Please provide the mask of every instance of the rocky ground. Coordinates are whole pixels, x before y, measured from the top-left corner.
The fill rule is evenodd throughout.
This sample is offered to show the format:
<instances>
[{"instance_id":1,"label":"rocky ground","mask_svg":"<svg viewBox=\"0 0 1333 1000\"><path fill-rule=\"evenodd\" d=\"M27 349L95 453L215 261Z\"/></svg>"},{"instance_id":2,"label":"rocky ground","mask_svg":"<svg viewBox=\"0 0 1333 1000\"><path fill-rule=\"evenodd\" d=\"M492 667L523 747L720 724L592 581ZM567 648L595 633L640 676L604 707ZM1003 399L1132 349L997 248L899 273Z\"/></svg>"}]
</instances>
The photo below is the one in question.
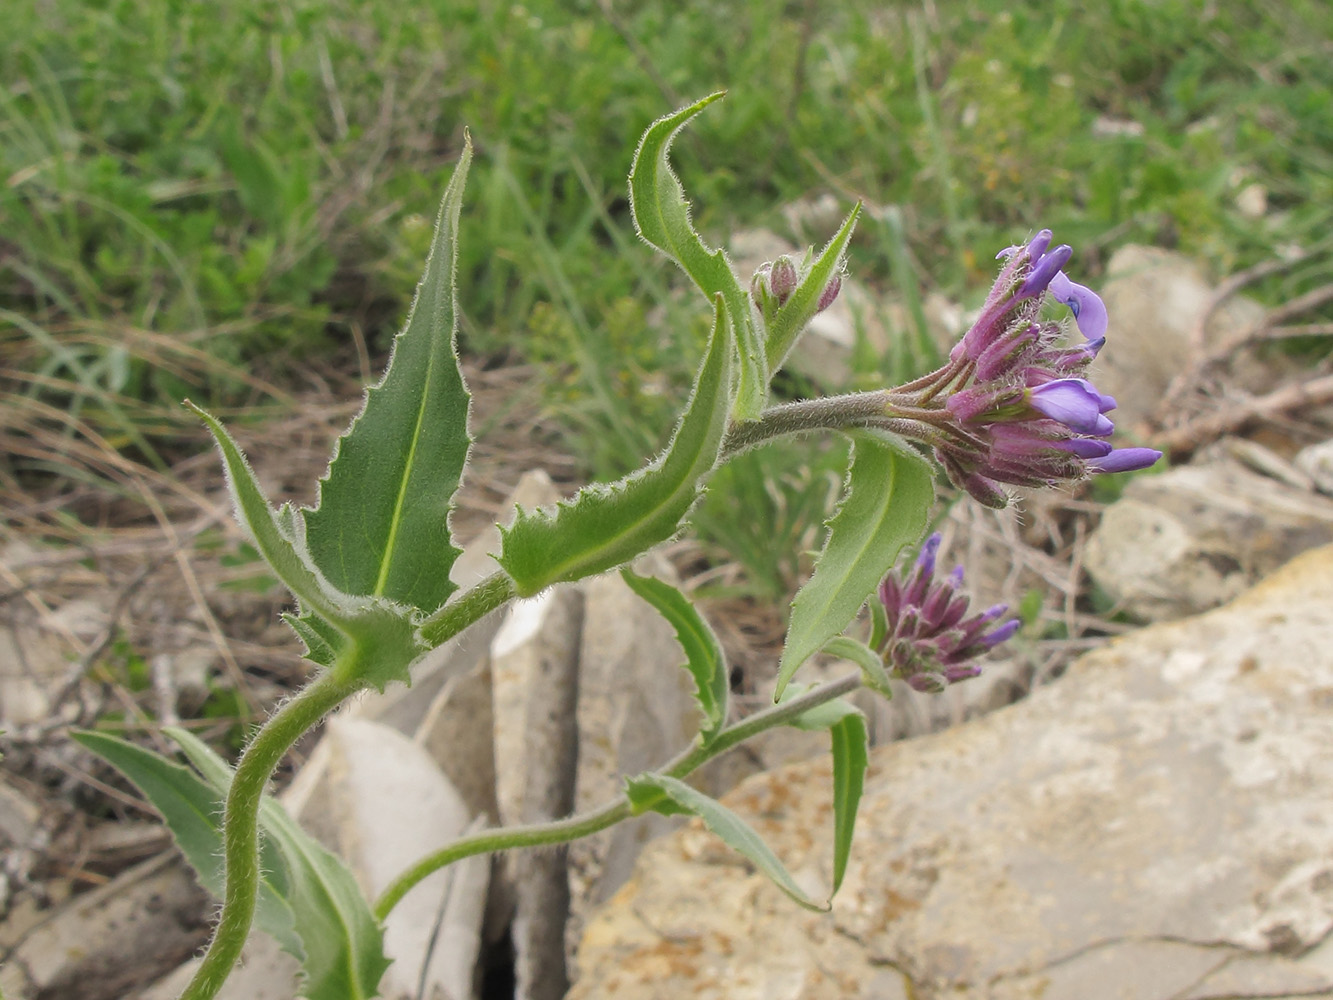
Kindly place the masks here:
<instances>
[{"instance_id":1,"label":"rocky ground","mask_svg":"<svg viewBox=\"0 0 1333 1000\"><path fill-rule=\"evenodd\" d=\"M985 601L1039 595L1042 623L982 677L933 698L904 691L891 702L863 700L877 744L850 875L830 917L800 913L703 832L652 816L561 852L462 865L413 892L390 920L388 996L470 996L585 997L1217 998L1333 995L1333 905L1329 625L1333 530L1332 377L1272 348L1318 300L1267 311L1240 295L1247 275L1213 288L1189 262L1155 249L1126 247L1111 258L1102 290L1114 321L1099 387L1120 399L1120 425L1173 448L1170 470L1137 479L1109 506L1084 495L1038 495L1001 514L955 504L944 523L947 545ZM156 724L185 717L203 736L226 743L236 719L259 716L304 673L258 565L241 559L212 461L196 459L163 478L125 468L103 454L99 468L122 492L85 486L15 504L0 554L0 723L6 731L0 821L6 859L0 891L0 989L7 998L173 997L185 962L204 939L211 906L138 798L65 738L67 727L120 718L127 733L157 745ZM660 762L689 740L694 712L669 629L613 578L554 592L482 624L420 668L412 688L361 701L301 747L282 778L287 805L376 891L408 860L479 822L529 820L599 803L624 775ZM520 398L521 369L472 373L478 412L505 414L483 437L457 524L476 540L454 571L461 581L485 574L495 516L567 492L573 475ZM703 780L748 814L813 892L827 879L825 740L793 731L731 754ZM332 385L288 423L239 433L273 495L304 497L355 394ZM781 620L770 610L733 602L706 607L736 665L736 712L766 701ZM291 998L291 967L258 935L228 996ZM829 327L801 360L811 378L835 380L851 346L845 328ZM647 571L699 585L699 553L682 544L650 558Z\"/></svg>"}]
</instances>

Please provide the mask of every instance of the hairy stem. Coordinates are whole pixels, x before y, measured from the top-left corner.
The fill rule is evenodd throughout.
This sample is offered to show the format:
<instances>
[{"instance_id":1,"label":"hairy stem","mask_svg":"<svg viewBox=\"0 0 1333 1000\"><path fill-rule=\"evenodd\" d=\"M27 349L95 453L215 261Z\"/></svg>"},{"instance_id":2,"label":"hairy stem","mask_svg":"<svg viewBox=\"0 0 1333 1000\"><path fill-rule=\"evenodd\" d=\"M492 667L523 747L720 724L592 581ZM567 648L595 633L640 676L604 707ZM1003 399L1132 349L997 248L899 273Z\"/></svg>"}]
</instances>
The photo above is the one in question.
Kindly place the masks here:
<instances>
[{"instance_id":1,"label":"hairy stem","mask_svg":"<svg viewBox=\"0 0 1333 1000\"><path fill-rule=\"evenodd\" d=\"M723 460L779 437L825 429L833 429L864 424L869 419L884 417L892 398L889 392L881 390L799 401L770 408L764 411L758 420L733 424L724 438L721 453Z\"/></svg>"},{"instance_id":2,"label":"hairy stem","mask_svg":"<svg viewBox=\"0 0 1333 1000\"><path fill-rule=\"evenodd\" d=\"M513 581L505 572L496 572L478 583L455 601L436 611L423 622L419 630L421 637L431 648L435 648L517 596Z\"/></svg>"},{"instance_id":3,"label":"hairy stem","mask_svg":"<svg viewBox=\"0 0 1333 1000\"><path fill-rule=\"evenodd\" d=\"M439 869L470 856L508 849L565 843L600 831L633 816L627 796L621 795L614 800L588 812L546 823L510 827L482 832L461 838L420 860L396 878L374 904L375 917L381 921L414 886ZM858 672L817 687L785 702L756 713L722 730L708 746L692 745L656 772L675 778L683 778L708 761L764 730L787 723L809 710L855 690L863 680Z\"/></svg>"},{"instance_id":4,"label":"hairy stem","mask_svg":"<svg viewBox=\"0 0 1333 1000\"><path fill-rule=\"evenodd\" d=\"M210 1000L218 993L239 957L249 933L254 914L260 876L257 831L259 809L265 786L286 751L327 713L360 688L358 682L336 679L333 671L320 676L281 707L256 734L241 756L227 796L224 814L225 889L221 916L203 961L183 993L180 1000Z\"/></svg>"}]
</instances>

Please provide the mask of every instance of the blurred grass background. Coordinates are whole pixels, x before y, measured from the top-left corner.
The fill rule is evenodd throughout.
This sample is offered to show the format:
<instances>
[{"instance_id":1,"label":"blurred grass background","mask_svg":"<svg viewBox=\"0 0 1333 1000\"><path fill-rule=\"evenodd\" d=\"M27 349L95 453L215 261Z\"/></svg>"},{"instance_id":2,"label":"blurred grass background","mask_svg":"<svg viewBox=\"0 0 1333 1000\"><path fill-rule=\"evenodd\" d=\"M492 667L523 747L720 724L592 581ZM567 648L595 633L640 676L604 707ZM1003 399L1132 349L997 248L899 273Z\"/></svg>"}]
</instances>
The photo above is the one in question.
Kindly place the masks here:
<instances>
[{"instance_id":1,"label":"blurred grass background","mask_svg":"<svg viewBox=\"0 0 1333 1000\"><path fill-rule=\"evenodd\" d=\"M686 132L674 155L704 234L718 244L738 225L782 228L781 206L825 192L874 204L853 248L853 274L879 293L930 287L968 303L991 281L994 251L1045 225L1079 250L1078 273L1093 276L1109 249L1131 240L1178 248L1221 274L1327 242L1333 198L1333 8L1322 0L1113 0L1092 6L1065 0L816 4L812 0L673 3L247 0L212 6L176 0L19 0L7 7L0 51L0 347L5 391L6 483L78 471L11 444L34 424L81 429L133 460L165 470L179 456L182 396L233 412L283 412L327 365L375 370L411 299L439 198L468 127L479 151L464 210L459 280L465 351L480 363L531 362L543 376L541 396L594 477L620 474L657 446L696 361L707 312L633 235L624 184L636 138L653 118L719 88L730 94ZM798 447L758 452L725 471L747 502L705 507L699 526L776 595L794 575L802 522L834 495L836 456ZM1258 294L1278 302L1318 283L1325 256L1258 285ZM1263 214L1243 211L1236 198L1254 184L1268 197Z\"/></svg>"}]
</instances>

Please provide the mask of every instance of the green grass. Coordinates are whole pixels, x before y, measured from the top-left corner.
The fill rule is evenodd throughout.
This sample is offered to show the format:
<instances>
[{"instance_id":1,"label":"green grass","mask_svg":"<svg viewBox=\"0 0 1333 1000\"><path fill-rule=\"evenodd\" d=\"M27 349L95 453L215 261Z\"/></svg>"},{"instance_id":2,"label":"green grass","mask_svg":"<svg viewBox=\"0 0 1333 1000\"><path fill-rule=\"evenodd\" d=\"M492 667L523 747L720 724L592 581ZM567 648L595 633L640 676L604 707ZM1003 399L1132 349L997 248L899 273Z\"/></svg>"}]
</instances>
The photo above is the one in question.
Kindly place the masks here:
<instances>
[{"instance_id":1,"label":"green grass","mask_svg":"<svg viewBox=\"0 0 1333 1000\"><path fill-rule=\"evenodd\" d=\"M993 252L1044 224L1081 249L1085 275L1114 244L1134 240L1173 245L1225 274L1296 247L1320 245L1333 216L1333 10L1321 0L1294 0L1278 9L1257 0L1116 0L1089 6L1066 0L981 0L930 5L658 2L640 4L255 0L205 6L176 0L22 0L9 8L0 56L0 332L7 388L66 407L115 446L155 463L176 401L185 394L218 405L251 405L294 383L309 362L351 359L356 336L382 351L401 319L420 270L429 224L467 126L479 151L464 213L460 278L466 348L474 353L516 352L548 373L544 398L585 448L592 474L618 474L659 443L698 354L707 317L676 274L633 238L624 185L634 142L649 120L720 87L730 96L693 125L675 152L703 232L719 243L735 225L780 225L780 206L824 189L872 203L852 254L855 274L886 294L933 284L956 296L974 296L991 278ZM1275 302L1317 285L1328 266L1327 252L1260 287ZM1235 194L1251 182L1267 189L1271 212L1255 220L1236 210ZM925 343L914 328L886 367L920 364Z\"/></svg>"}]
</instances>

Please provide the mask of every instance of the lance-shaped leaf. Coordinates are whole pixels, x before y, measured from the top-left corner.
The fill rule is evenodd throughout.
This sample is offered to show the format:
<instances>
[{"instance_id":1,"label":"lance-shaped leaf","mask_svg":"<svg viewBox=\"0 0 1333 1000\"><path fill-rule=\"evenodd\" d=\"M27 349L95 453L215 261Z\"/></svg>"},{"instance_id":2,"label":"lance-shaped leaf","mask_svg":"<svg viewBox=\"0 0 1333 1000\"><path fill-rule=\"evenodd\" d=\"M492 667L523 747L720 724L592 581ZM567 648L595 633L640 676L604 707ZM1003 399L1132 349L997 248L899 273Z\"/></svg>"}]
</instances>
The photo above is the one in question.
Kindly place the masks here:
<instances>
[{"instance_id":1,"label":"lance-shaped leaf","mask_svg":"<svg viewBox=\"0 0 1333 1000\"><path fill-rule=\"evenodd\" d=\"M298 548L292 533L294 517L289 507L277 514L266 498L242 452L218 420L188 400L184 403L204 421L219 447L223 459L226 481L234 503L237 519L247 530L264 560L289 590L309 609L332 621L340 621L350 610L330 589Z\"/></svg>"},{"instance_id":2,"label":"lance-shaped leaf","mask_svg":"<svg viewBox=\"0 0 1333 1000\"><path fill-rule=\"evenodd\" d=\"M680 130L705 107L725 95L720 91L653 123L643 135L633 161L629 185L631 207L637 231L643 239L675 261L711 300L720 294L726 305L727 319L739 357L739 385L735 405L737 418L745 420L757 419L766 401L769 375L763 343L752 316L746 291L741 287L722 249L709 249L691 225L688 202L683 189L668 160L669 147Z\"/></svg>"},{"instance_id":3,"label":"lance-shaped leaf","mask_svg":"<svg viewBox=\"0 0 1333 1000\"><path fill-rule=\"evenodd\" d=\"M676 588L658 579L640 576L628 570L622 570L622 577L634 592L647 601L673 626L678 641L687 658L685 666L695 682L695 696L703 715L700 737L703 746L710 744L725 723L729 690L729 676L724 652L713 630L691 602Z\"/></svg>"},{"instance_id":4,"label":"lance-shaped leaf","mask_svg":"<svg viewBox=\"0 0 1333 1000\"><path fill-rule=\"evenodd\" d=\"M786 642L780 662L775 694L777 699L799 666L849 624L904 545L915 542L923 534L934 495L932 468L927 461L890 435L870 430L853 433L854 449L842 500L828 527L828 536L811 577L794 598Z\"/></svg>"},{"instance_id":5,"label":"lance-shaped leaf","mask_svg":"<svg viewBox=\"0 0 1333 1000\"><path fill-rule=\"evenodd\" d=\"M788 724L803 730L826 730L830 733L833 770L833 810L834 814L833 893L837 892L843 880L854 834L854 827L864 784L864 777L868 764L868 736L864 715L848 701L838 698L813 708ZM784 702L805 691L804 685L790 684L784 694Z\"/></svg>"},{"instance_id":6,"label":"lance-shaped leaf","mask_svg":"<svg viewBox=\"0 0 1333 1000\"><path fill-rule=\"evenodd\" d=\"M302 517L287 505L275 512L264 496L251 469L235 442L214 417L186 402L207 424L222 452L228 485L235 503L238 519L249 530L258 550L276 574L301 602L302 616L284 616L303 641L313 661L329 667L342 657L336 668L382 691L390 680L409 681L409 666L425 649L418 639L409 608L375 597L351 597L334 589L312 563L304 541Z\"/></svg>"},{"instance_id":7,"label":"lance-shaped leaf","mask_svg":"<svg viewBox=\"0 0 1333 1000\"><path fill-rule=\"evenodd\" d=\"M765 346L767 371L775 372L780 368L809 322L817 314L819 300L835 275L841 274L848 245L861 211L861 206L858 202L838 231L806 271L800 283L770 322Z\"/></svg>"},{"instance_id":8,"label":"lance-shaped leaf","mask_svg":"<svg viewBox=\"0 0 1333 1000\"><path fill-rule=\"evenodd\" d=\"M457 312L455 290L456 241L463 189L472 155L468 141L442 201L430 253L405 327L395 340L389 365L382 382L368 391L364 407L337 444L333 460L320 486L319 503L305 514L308 551L333 586L351 595L380 597L430 613L442 605L455 588L448 575L459 551L451 542L448 518L469 450L468 397L456 354Z\"/></svg>"},{"instance_id":9,"label":"lance-shaped leaf","mask_svg":"<svg viewBox=\"0 0 1333 1000\"><path fill-rule=\"evenodd\" d=\"M343 863L298 826L275 799L265 795L260 808L260 827L280 852L290 880L288 896L297 932L304 946L302 996L314 1000L367 1000L378 995L378 984L390 962L382 951L382 933L352 874ZM204 743L185 730L169 727L166 731L215 790L224 795L231 782L232 770Z\"/></svg>"},{"instance_id":10,"label":"lance-shaped leaf","mask_svg":"<svg viewBox=\"0 0 1333 1000\"><path fill-rule=\"evenodd\" d=\"M668 776L650 773L627 780L630 798L637 812L650 810L672 814L684 810L699 817L709 830L750 861L780 889L801 906L816 911L828 911L830 905L817 903L803 892L778 858L751 827L725 806L682 781Z\"/></svg>"},{"instance_id":11,"label":"lance-shaped leaf","mask_svg":"<svg viewBox=\"0 0 1333 1000\"><path fill-rule=\"evenodd\" d=\"M223 893L223 876L221 819L224 793L183 767L148 750L115 737L92 731L77 731L70 734L75 741L119 770L152 803L206 890L219 900ZM295 930L293 910L284 899L290 888L286 866L273 844L265 843L261 850L261 878L255 920L257 926L277 940L283 948L299 960L304 958L302 940Z\"/></svg>"},{"instance_id":12,"label":"lance-shaped leaf","mask_svg":"<svg viewBox=\"0 0 1333 1000\"><path fill-rule=\"evenodd\" d=\"M502 529L502 550L497 560L513 580L519 596L530 596L555 583L573 581L626 564L646 550L674 536L702 491L701 480L715 465L727 423L731 397L731 353L726 334L721 300L717 302L712 335L687 408L664 454L648 466L615 483L585 486L572 501L560 503L555 510L519 511L512 525Z\"/></svg>"}]
</instances>

